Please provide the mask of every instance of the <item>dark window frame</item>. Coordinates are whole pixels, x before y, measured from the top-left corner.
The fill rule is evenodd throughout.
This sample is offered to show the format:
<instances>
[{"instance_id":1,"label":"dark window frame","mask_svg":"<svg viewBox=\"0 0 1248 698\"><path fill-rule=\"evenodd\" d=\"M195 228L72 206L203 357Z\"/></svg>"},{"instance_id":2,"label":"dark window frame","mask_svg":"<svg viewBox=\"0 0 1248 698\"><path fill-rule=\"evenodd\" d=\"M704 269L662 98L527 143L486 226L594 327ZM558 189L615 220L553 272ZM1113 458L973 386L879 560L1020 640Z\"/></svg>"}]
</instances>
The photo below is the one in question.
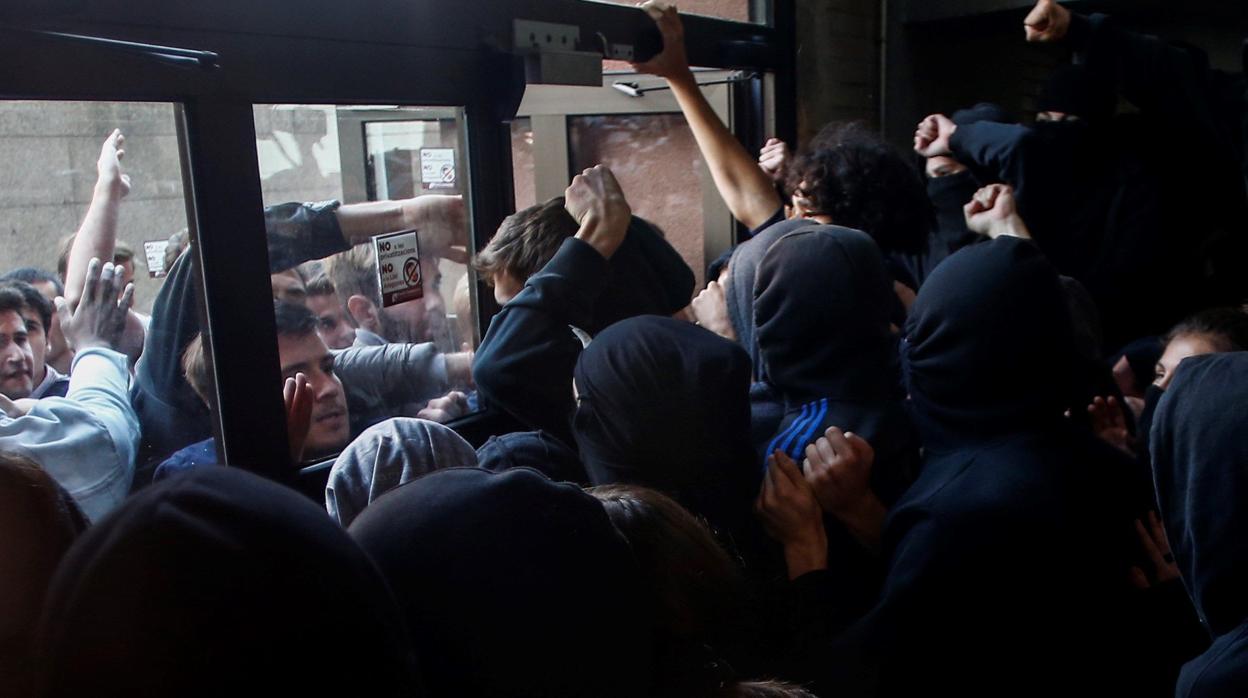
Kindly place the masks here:
<instances>
[{"instance_id":1,"label":"dark window frame","mask_svg":"<svg viewBox=\"0 0 1248 698\"><path fill-rule=\"evenodd\" d=\"M577 25L585 45L601 34L610 43L631 43L643 59L661 45L650 19L637 8L570 0L447 0L413 3L408 0L372 0L364 11L359 4L309 0L295 16L285 4L235 0L205 4L136 5L125 0L98 0L92 3L53 3L19 0L0 10L0 64L16 67L0 76L0 99L169 102L177 105L188 223L197 258L201 319L210 366L230 366L229 372L214 371L213 433L223 460L289 483L296 479L288 452L280 391L266 388L280 383L252 105L280 103L432 106L464 108L473 240L479 248L487 242L497 222L514 210L509 128L505 122L513 116L524 89L523 59L505 52L513 18ZM693 65L776 73L776 131L790 142L796 130L793 0L774 0L770 26L691 16L685 18L687 48ZM454 425L473 442L481 441L501 423L487 413ZM498 309L487 289L478 288L481 334ZM151 46L125 47L57 36L51 32L124 41ZM762 107L757 98L736 104L756 118ZM210 52L189 59L159 46Z\"/></svg>"}]
</instances>

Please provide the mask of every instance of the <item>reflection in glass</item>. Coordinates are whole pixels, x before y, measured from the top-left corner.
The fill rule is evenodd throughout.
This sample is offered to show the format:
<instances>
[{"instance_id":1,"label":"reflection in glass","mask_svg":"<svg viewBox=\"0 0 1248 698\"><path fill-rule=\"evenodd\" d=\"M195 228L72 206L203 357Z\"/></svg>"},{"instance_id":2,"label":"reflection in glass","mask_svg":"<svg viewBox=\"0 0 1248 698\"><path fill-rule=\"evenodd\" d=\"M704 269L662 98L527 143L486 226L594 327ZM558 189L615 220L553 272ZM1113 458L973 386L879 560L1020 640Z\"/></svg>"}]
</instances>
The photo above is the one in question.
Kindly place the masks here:
<instances>
[{"instance_id":1,"label":"reflection in glass","mask_svg":"<svg viewBox=\"0 0 1248 698\"><path fill-rule=\"evenodd\" d=\"M257 105L257 147L265 196L279 354L284 378L305 374L315 401L303 457L318 458L333 454L367 427L390 417L407 416L449 421L475 409L470 370L476 320L468 268L469 221L462 194L468 190L462 114L458 109L300 105Z\"/></svg>"}]
</instances>

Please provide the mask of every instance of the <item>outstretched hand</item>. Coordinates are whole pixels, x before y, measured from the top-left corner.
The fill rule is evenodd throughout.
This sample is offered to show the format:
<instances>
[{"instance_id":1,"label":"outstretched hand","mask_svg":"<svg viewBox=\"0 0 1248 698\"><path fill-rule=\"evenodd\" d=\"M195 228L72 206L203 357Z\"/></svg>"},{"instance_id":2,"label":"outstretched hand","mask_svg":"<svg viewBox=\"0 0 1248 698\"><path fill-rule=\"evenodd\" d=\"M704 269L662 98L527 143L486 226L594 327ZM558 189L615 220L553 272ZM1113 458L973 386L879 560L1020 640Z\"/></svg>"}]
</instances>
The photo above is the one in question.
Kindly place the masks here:
<instances>
[{"instance_id":1,"label":"outstretched hand","mask_svg":"<svg viewBox=\"0 0 1248 698\"><path fill-rule=\"evenodd\" d=\"M91 258L87 268L82 296L74 308L64 297L57 297L55 301L62 332L70 347L77 351L97 347L117 350L126 324L127 315L133 300L134 284L128 284L121 290L122 281L121 270L110 262L101 265L99 258Z\"/></svg>"},{"instance_id":2,"label":"outstretched hand","mask_svg":"<svg viewBox=\"0 0 1248 698\"><path fill-rule=\"evenodd\" d=\"M655 22L663 42L662 50L647 61L630 64L637 72L650 74L667 79L685 79L692 80L692 73L689 66L684 41L683 25L675 7L659 0L649 0L639 5Z\"/></svg>"},{"instance_id":3,"label":"outstretched hand","mask_svg":"<svg viewBox=\"0 0 1248 698\"><path fill-rule=\"evenodd\" d=\"M1091 419L1093 431L1101 440L1131 456L1136 455L1131 443L1132 439L1126 423L1125 414L1117 398L1112 395L1107 398L1095 397L1092 403L1087 408Z\"/></svg>"},{"instance_id":4,"label":"outstretched hand","mask_svg":"<svg viewBox=\"0 0 1248 698\"><path fill-rule=\"evenodd\" d=\"M307 438L310 428L313 408L315 399L305 374L300 372L293 377L285 380L283 395L287 418L288 439L292 461L297 464L302 461Z\"/></svg>"},{"instance_id":5,"label":"outstretched hand","mask_svg":"<svg viewBox=\"0 0 1248 698\"><path fill-rule=\"evenodd\" d=\"M429 401L424 408L417 413L418 418L445 424L466 414L469 409L466 393L458 391L452 391L443 396Z\"/></svg>"},{"instance_id":6,"label":"outstretched hand","mask_svg":"<svg viewBox=\"0 0 1248 698\"><path fill-rule=\"evenodd\" d=\"M1053 0L1038 0L1036 5L1024 20L1025 35L1028 42L1041 43L1055 42L1064 39L1069 29L1071 18L1070 11Z\"/></svg>"},{"instance_id":7,"label":"outstretched hand","mask_svg":"<svg viewBox=\"0 0 1248 698\"><path fill-rule=\"evenodd\" d=\"M131 178L122 171L121 161L125 154L124 146L125 138L120 129L115 129L104 141L97 164L97 188L118 200L125 197L131 191Z\"/></svg>"},{"instance_id":8,"label":"outstretched hand","mask_svg":"<svg viewBox=\"0 0 1248 698\"><path fill-rule=\"evenodd\" d=\"M427 194L400 201L404 227L418 229L422 254L442 258L460 264L468 264L469 256L466 246L460 242L466 240L468 235L467 214L462 195L437 195Z\"/></svg>"}]
</instances>

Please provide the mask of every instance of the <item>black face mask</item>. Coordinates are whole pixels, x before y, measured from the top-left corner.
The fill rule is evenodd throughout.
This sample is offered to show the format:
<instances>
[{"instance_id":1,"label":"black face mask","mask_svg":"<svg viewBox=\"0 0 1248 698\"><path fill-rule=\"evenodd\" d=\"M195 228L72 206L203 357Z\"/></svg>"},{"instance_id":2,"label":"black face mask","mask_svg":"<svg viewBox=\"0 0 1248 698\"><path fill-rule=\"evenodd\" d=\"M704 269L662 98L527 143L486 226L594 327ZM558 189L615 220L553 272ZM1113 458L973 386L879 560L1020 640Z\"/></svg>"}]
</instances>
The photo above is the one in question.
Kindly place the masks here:
<instances>
[{"instance_id":1,"label":"black face mask","mask_svg":"<svg viewBox=\"0 0 1248 698\"><path fill-rule=\"evenodd\" d=\"M962 220L963 206L969 202L980 186L972 171L968 169L957 173L929 179L927 185L929 198L941 218L941 223L946 214L956 212L958 220Z\"/></svg>"},{"instance_id":2,"label":"black face mask","mask_svg":"<svg viewBox=\"0 0 1248 698\"><path fill-rule=\"evenodd\" d=\"M1149 438L1154 414L1160 400L1165 393L1163 389L1154 384L1150 384L1146 389L1144 407L1138 419L1136 426L1136 436L1138 444L1137 452L1147 454L1149 447Z\"/></svg>"}]
</instances>

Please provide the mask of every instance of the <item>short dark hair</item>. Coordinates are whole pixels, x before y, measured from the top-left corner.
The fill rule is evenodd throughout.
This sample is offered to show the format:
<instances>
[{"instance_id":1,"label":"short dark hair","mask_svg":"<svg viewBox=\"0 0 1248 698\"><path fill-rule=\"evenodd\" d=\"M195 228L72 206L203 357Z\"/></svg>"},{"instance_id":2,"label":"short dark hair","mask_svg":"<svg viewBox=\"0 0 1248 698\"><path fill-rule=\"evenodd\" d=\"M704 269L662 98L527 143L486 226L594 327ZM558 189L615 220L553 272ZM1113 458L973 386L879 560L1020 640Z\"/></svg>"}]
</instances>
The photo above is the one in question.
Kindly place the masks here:
<instances>
[{"instance_id":1,"label":"short dark hair","mask_svg":"<svg viewBox=\"0 0 1248 698\"><path fill-rule=\"evenodd\" d=\"M886 255L891 252L916 253L924 248L934 215L923 178L911 161L860 122L827 124L787 169L786 185L789 191L800 191L814 213L830 216L835 225L859 229L871 236Z\"/></svg>"},{"instance_id":2,"label":"short dark hair","mask_svg":"<svg viewBox=\"0 0 1248 698\"><path fill-rule=\"evenodd\" d=\"M1165 344L1180 336L1202 336L1211 339L1221 352L1241 351L1248 350L1248 313L1233 307L1220 307L1201 311L1183 320L1169 331L1163 340Z\"/></svg>"},{"instance_id":3,"label":"short dark hair","mask_svg":"<svg viewBox=\"0 0 1248 698\"><path fill-rule=\"evenodd\" d=\"M54 307L52 303L30 284L25 282L14 280L10 281L0 281L0 288L16 290L23 297L25 309L32 310L38 314L42 323L44 334L48 332L51 324Z\"/></svg>"},{"instance_id":4,"label":"short dark hair","mask_svg":"<svg viewBox=\"0 0 1248 698\"><path fill-rule=\"evenodd\" d=\"M574 236L578 229L577 223L566 210L564 197L556 197L508 216L485 248L477 256L473 265L488 283L496 272L505 272L523 282L543 267L555 254L565 239Z\"/></svg>"},{"instance_id":5,"label":"short dark hair","mask_svg":"<svg viewBox=\"0 0 1248 698\"><path fill-rule=\"evenodd\" d=\"M275 300L274 306L277 334L281 336L292 337L302 337L316 332L317 318L305 305Z\"/></svg>"},{"instance_id":6,"label":"short dark hair","mask_svg":"<svg viewBox=\"0 0 1248 698\"><path fill-rule=\"evenodd\" d=\"M118 264L133 260L135 255L133 247L127 241L116 240L114 247L114 256L113 263Z\"/></svg>"},{"instance_id":7,"label":"short dark hair","mask_svg":"<svg viewBox=\"0 0 1248 698\"><path fill-rule=\"evenodd\" d=\"M19 290L11 286L0 287L0 313L11 311L16 313L20 316L24 310L28 307L24 296Z\"/></svg>"},{"instance_id":8,"label":"short dark hair","mask_svg":"<svg viewBox=\"0 0 1248 698\"><path fill-rule=\"evenodd\" d=\"M22 267L6 273L0 277L0 282L13 281L19 281L34 285L38 283L51 283L56 290L56 295L63 296L65 292L61 279L51 272L33 267Z\"/></svg>"}]
</instances>

